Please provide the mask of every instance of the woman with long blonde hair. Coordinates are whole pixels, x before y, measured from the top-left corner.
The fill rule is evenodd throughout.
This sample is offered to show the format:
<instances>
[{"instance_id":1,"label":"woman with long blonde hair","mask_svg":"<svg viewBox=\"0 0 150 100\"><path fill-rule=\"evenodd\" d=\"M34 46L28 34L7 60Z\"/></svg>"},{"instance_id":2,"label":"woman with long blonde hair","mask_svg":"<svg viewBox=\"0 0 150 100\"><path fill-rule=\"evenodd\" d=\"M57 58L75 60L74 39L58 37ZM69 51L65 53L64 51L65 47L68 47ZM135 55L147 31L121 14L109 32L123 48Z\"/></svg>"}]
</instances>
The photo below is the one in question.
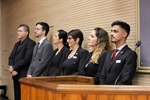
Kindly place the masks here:
<instances>
[{"instance_id":1,"label":"woman with long blonde hair","mask_svg":"<svg viewBox=\"0 0 150 100\"><path fill-rule=\"evenodd\" d=\"M84 68L82 68L79 72L80 76L81 75L89 76L94 78L94 82L95 84L99 84L99 79L101 72L104 62L107 52L111 49L110 48L109 36L108 33L103 29L98 27L96 28L91 32L89 37L88 40L89 40L88 44L91 48L92 46L93 51L89 54L87 58L83 64Z\"/></svg>"}]
</instances>

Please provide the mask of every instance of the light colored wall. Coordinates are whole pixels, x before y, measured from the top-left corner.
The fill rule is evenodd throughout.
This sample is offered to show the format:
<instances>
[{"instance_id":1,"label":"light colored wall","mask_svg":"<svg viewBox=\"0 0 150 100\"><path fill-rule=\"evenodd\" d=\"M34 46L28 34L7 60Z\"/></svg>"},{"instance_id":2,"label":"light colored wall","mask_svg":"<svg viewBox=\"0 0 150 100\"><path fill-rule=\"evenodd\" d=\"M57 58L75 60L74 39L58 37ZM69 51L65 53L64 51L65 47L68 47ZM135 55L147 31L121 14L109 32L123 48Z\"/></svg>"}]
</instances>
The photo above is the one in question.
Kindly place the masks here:
<instances>
[{"instance_id":1,"label":"light colored wall","mask_svg":"<svg viewBox=\"0 0 150 100\"><path fill-rule=\"evenodd\" d=\"M0 1L0 34L1 32L1 0ZM2 52L1 47L1 43L2 41L0 41L0 64L1 66L1 53L2 55L1 50ZM1 82L1 78L2 74L1 73L1 69L0 72L0 84ZM1 40L1 33L0 35L0 40Z\"/></svg>"},{"instance_id":2,"label":"light colored wall","mask_svg":"<svg viewBox=\"0 0 150 100\"><path fill-rule=\"evenodd\" d=\"M7 30L9 30L9 26L8 28L7 25L3 26L7 20L5 17L6 16L5 13L6 13L5 10L6 12L5 8L7 7L5 3L4 5L3 2L5 0L1 0L1 11L0 9L1 13L0 12L1 16L1 22L0 27L1 25L0 30L1 28L0 39L0 62L1 62L0 66L1 64L0 69L1 74L0 76L1 78L0 83L3 84L4 84L8 86L7 88L8 88L7 92L7 96L9 96L10 100L14 100L12 99L13 97L13 89L12 80L10 75L8 71L8 63L7 65L8 59L8 52L10 48L8 48L8 44L10 43L9 39L12 38L8 36L8 34Z\"/></svg>"},{"instance_id":3,"label":"light colored wall","mask_svg":"<svg viewBox=\"0 0 150 100\"><path fill-rule=\"evenodd\" d=\"M84 34L85 38L83 45L83 48L90 50L90 49L87 45L87 39L88 35L91 31L93 29L96 27L101 27L110 32L110 25L113 21L117 20L121 20L125 21L130 24L131 28L131 33L127 41L127 44L133 49L136 41L137 33L137 23L138 25L137 19L138 21L137 14L137 4L138 0L2 0L2 10L1 31L1 39L0 43L2 48L1 49L2 54L0 57L2 57L1 61L3 61L4 62L0 64L4 66L2 67L0 71L2 71L1 75L2 79L2 83L8 85L8 89L7 94L9 98L13 98L13 90L11 77L8 71L7 72L8 63L7 65L8 59L8 58L13 47L15 42L17 41L17 34L16 36L17 29L19 24L25 23L29 25L31 30L30 29L31 32L30 37L34 40L36 40L34 36L34 32L35 24L40 21L44 21L51 25L52 26L54 26L51 30L48 36L48 39L51 40L52 38L52 34L56 32L59 29L63 29L67 31L67 32L71 30L72 29L78 28L82 30Z\"/></svg>"}]
</instances>

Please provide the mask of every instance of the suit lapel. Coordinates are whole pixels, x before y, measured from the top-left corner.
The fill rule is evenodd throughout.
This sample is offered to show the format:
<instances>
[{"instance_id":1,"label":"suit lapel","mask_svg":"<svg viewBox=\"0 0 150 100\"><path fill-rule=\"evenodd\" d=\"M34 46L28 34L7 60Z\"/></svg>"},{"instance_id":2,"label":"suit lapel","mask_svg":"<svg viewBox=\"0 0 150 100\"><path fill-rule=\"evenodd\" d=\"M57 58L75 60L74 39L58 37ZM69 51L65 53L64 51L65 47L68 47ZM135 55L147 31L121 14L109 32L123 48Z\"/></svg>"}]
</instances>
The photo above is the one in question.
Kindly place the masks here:
<instances>
[{"instance_id":1,"label":"suit lapel","mask_svg":"<svg viewBox=\"0 0 150 100\"><path fill-rule=\"evenodd\" d=\"M43 44L48 40L45 38L42 43L41 43L39 47L38 48L38 43L36 44L34 48L33 57L35 57L39 49L42 48Z\"/></svg>"},{"instance_id":2,"label":"suit lapel","mask_svg":"<svg viewBox=\"0 0 150 100\"><path fill-rule=\"evenodd\" d=\"M109 53L108 56L108 60L107 58L108 64L108 72L109 70L112 66L111 56L113 52L113 51Z\"/></svg>"},{"instance_id":3,"label":"suit lapel","mask_svg":"<svg viewBox=\"0 0 150 100\"><path fill-rule=\"evenodd\" d=\"M123 54L127 51L125 50L121 50L115 58L114 61L116 61L116 59L117 59Z\"/></svg>"},{"instance_id":4,"label":"suit lapel","mask_svg":"<svg viewBox=\"0 0 150 100\"><path fill-rule=\"evenodd\" d=\"M108 60L110 61L110 65L108 69L108 72L110 70L113 65L116 61L116 60L120 58L120 56L121 56L125 53L128 48L127 44L120 52L119 50L119 52L116 57L115 57L113 61L110 60L112 59ZM109 53L111 54L110 57L111 59L111 56L113 52Z\"/></svg>"},{"instance_id":5,"label":"suit lapel","mask_svg":"<svg viewBox=\"0 0 150 100\"><path fill-rule=\"evenodd\" d=\"M76 52L74 56L79 57L79 58L76 59L79 59L80 57L80 53L80 52L82 48L80 47L79 47ZM79 56L78 56L78 55L79 55Z\"/></svg>"},{"instance_id":6,"label":"suit lapel","mask_svg":"<svg viewBox=\"0 0 150 100\"><path fill-rule=\"evenodd\" d=\"M33 56L34 57L36 55L38 46L38 42L34 47Z\"/></svg>"},{"instance_id":7,"label":"suit lapel","mask_svg":"<svg viewBox=\"0 0 150 100\"><path fill-rule=\"evenodd\" d=\"M61 55L65 49L65 45L58 53L56 56ZM55 53L57 52L56 50ZM58 49L57 48L57 50L58 50Z\"/></svg>"},{"instance_id":8,"label":"suit lapel","mask_svg":"<svg viewBox=\"0 0 150 100\"><path fill-rule=\"evenodd\" d=\"M54 62L56 58L56 56L60 58L61 58L62 54L65 49L65 45L58 53L59 54L55 55L58 50L58 49L55 50L52 56L53 57L52 62Z\"/></svg>"},{"instance_id":9,"label":"suit lapel","mask_svg":"<svg viewBox=\"0 0 150 100\"><path fill-rule=\"evenodd\" d=\"M55 60L57 55L57 58L60 54L60 50L59 52L56 56L56 52L59 50L57 49L53 52L52 57L52 61L51 59L52 64Z\"/></svg>"},{"instance_id":10,"label":"suit lapel","mask_svg":"<svg viewBox=\"0 0 150 100\"><path fill-rule=\"evenodd\" d=\"M16 56L15 55L17 54L17 50L19 45L19 42L17 42L16 46L15 44L14 52L15 56L14 54L14 59Z\"/></svg>"},{"instance_id":11,"label":"suit lapel","mask_svg":"<svg viewBox=\"0 0 150 100\"><path fill-rule=\"evenodd\" d=\"M69 71L71 71L72 67L70 67L74 65L72 64L76 64L76 60L80 59L79 58L79 56L78 56L81 49L81 47L79 47L76 52L71 59L73 59L71 63L70 62L70 66ZM71 51L70 50L70 52L71 52Z\"/></svg>"},{"instance_id":12,"label":"suit lapel","mask_svg":"<svg viewBox=\"0 0 150 100\"><path fill-rule=\"evenodd\" d=\"M42 43L41 43L39 48L41 48L43 45L47 40L47 38L45 38Z\"/></svg>"},{"instance_id":13,"label":"suit lapel","mask_svg":"<svg viewBox=\"0 0 150 100\"><path fill-rule=\"evenodd\" d=\"M19 47L19 41L18 44L17 53L25 46L27 45L27 41L28 39L27 37Z\"/></svg>"}]
</instances>

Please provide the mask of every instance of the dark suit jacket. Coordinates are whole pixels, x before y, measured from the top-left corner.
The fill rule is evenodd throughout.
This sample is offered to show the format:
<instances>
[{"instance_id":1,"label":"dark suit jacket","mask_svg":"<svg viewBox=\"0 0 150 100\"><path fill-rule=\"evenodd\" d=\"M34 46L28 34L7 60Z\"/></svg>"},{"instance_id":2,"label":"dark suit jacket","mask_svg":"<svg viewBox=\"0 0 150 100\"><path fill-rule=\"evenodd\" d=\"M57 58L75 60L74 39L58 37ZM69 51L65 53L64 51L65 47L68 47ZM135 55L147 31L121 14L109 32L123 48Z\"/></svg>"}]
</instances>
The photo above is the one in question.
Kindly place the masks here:
<instances>
[{"instance_id":1,"label":"dark suit jacket","mask_svg":"<svg viewBox=\"0 0 150 100\"><path fill-rule=\"evenodd\" d=\"M118 54L112 62L111 60L111 56L113 52L109 52L106 57L104 67L103 65L102 73L100 79L100 83L103 84L114 84L116 80L117 79L117 83L115 84L123 84L128 85L132 84L132 80L134 76L136 70L137 60L137 54L133 51L126 45ZM118 80L117 78L119 76Z\"/></svg>"},{"instance_id":2,"label":"dark suit jacket","mask_svg":"<svg viewBox=\"0 0 150 100\"><path fill-rule=\"evenodd\" d=\"M50 65L46 67L48 68L44 71L43 75L48 76L55 76L60 75L62 63L65 61L63 60L66 60L70 51L65 45L59 52L57 55L55 55L58 50L57 48L53 53L53 56L51 57L53 57L49 64Z\"/></svg>"},{"instance_id":3,"label":"dark suit jacket","mask_svg":"<svg viewBox=\"0 0 150 100\"><path fill-rule=\"evenodd\" d=\"M101 74L101 73L104 63L107 52L105 51L99 56L98 63L99 64L96 64L89 62L92 56L93 52L89 53L89 55L85 61L83 65L84 66L82 70L81 68L80 72L79 70L80 74L81 75L92 77L94 78L94 83L96 84L100 84L99 79L99 78Z\"/></svg>"},{"instance_id":4,"label":"dark suit jacket","mask_svg":"<svg viewBox=\"0 0 150 100\"><path fill-rule=\"evenodd\" d=\"M89 52L87 50L83 49L80 47L79 47L76 52L74 56L73 57L69 59L67 58L63 63L62 67L60 68L62 68L61 75L77 75L79 70L80 70L81 67L82 69L82 64L85 60L87 57Z\"/></svg>"},{"instance_id":5,"label":"dark suit jacket","mask_svg":"<svg viewBox=\"0 0 150 100\"><path fill-rule=\"evenodd\" d=\"M16 76L19 80L21 77L26 77L27 71L31 61L33 52L33 49L35 45L35 42L29 38L27 37L20 45L20 42L18 42L15 44L13 49L10 55L9 60L9 65L13 66L13 69L17 71L18 73L18 75Z\"/></svg>"},{"instance_id":6,"label":"dark suit jacket","mask_svg":"<svg viewBox=\"0 0 150 100\"><path fill-rule=\"evenodd\" d=\"M32 60L27 73L28 75L37 76L41 76L41 75L48 65L48 64L52 57L53 49L51 42L46 38L47 39L44 39L42 43L41 43L39 48L37 50L37 46L39 45L36 44L33 51L33 55Z\"/></svg>"}]
</instances>

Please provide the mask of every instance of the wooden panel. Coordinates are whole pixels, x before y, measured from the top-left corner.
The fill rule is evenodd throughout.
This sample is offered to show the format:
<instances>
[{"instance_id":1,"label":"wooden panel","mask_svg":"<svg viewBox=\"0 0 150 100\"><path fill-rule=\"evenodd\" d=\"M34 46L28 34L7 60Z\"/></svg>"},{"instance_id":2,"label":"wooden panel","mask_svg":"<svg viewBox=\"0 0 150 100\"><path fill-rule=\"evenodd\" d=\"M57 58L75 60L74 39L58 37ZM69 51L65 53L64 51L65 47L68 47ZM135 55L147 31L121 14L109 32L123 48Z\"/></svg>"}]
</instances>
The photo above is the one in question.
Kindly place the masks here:
<instances>
[{"instance_id":1,"label":"wooden panel","mask_svg":"<svg viewBox=\"0 0 150 100\"><path fill-rule=\"evenodd\" d=\"M26 85L23 85L22 83L21 87L22 91L20 92L22 92L21 96L21 100L30 100L28 99L29 97L29 89L30 87Z\"/></svg>"},{"instance_id":2,"label":"wooden panel","mask_svg":"<svg viewBox=\"0 0 150 100\"><path fill-rule=\"evenodd\" d=\"M24 94L25 92L26 96L22 94L22 100L150 100L150 86L139 86L117 85L86 85L72 84L72 82L71 83L71 84L62 84L58 82L59 83L54 83L51 81L44 80L46 79L46 76L43 80L43 77L39 77L37 78L25 78L20 80L21 84L21 93ZM72 80L73 82L75 77L77 82L79 80L76 78L80 78L79 81L83 78L84 81L84 77L83 77L73 76L73 78L69 78L70 82ZM51 77L47 77L47 79L51 79ZM52 78L55 81L53 76ZM60 80L61 77L58 78ZM58 77L55 77L56 78ZM42 84L39 84L40 83Z\"/></svg>"},{"instance_id":3,"label":"wooden panel","mask_svg":"<svg viewBox=\"0 0 150 100\"><path fill-rule=\"evenodd\" d=\"M54 76L48 77L42 76L44 77L40 76L42 77L33 77L32 79L38 80L42 80L43 82L43 80L49 82L55 83L68 84L66 83L73 84L79 84L77 83L82 84L93 84L93 78L91 77L82 76L78 76L74 75L76 76L73 75L69 76L71 75L66 75L64 76Z\"/></svg>"},{"instance_id":4,"label":"wooden panel","mask_svg":"<svg viewBox=\"0 0 150 100\"><path fill-rule=\"evenodd\" d=\"M53 93L49 91L47 91L33 87L32 87L25 85L21 85L21 91L22 89L21 94L21 100L53 100Z\"/></svg>"},{"instance_id":5,"label":"wooden panel","mask_svg":"<svg viewBox=\"0 0 150 100\"><path fill-rule=\"evenodd\" d=\"M150 85L150 74L146 73L138 73L138 71L135 75L135 76L133 80L133 84L136 85Z\"/></svg>"},{"instance_id":6,"label":"wooden panel","mask_svg":"<svg viewBox=\"0 0 150 100\"><path fill-rule=\"evenodd\" d=\"M64 95L60 98L57 98L57 100L149 100L148 96L142 95L144 96L130 95L99 95L93 94L95 95L88 94L84 95L78 94L61 94Z\"/></svg>"},{"instance_id":7,"label":"wooden panel","mask_svg":"<svg viewBox=\"0 0 150 100\"><path fill-rule=\"evenodd\" d=\"M122 20L128 22L131 26L131 33L127 41L127 42L131 48L134 48L135 42L136 42L137 30L136 26L137 22L136 18L137 14L136 8L137 4L137 0L129 0L127 3L126 0L98 0L94 1L90 0L86 1L87 0L60 0L62 1L54 0L14 0L5 0L2 2L3 6L2 5L3 14L2 19L5 19L1 22L3 23L2 29L3 27L3 33L7 33L8 37L11 37L9 41L10 41L8 48L12 48L12 42L13 44L16 40L16 30L19 24L24 23L26 23L30 25L31 31L31 37L35 39L34 36L35 23L39 22L40 21L44 21L48 23L52 26L54 26L50 32L51 34L55 33L58 29L63 29L67 31L77 28L81 29L83 31L85 38L83 45L83 47L89 50L91 49L87 46L88 39L87 39L90 32L96 27L101 27L105 29L109 32L111 27L110 25L113 21L118 20ZM50 34L49 33L48 37L51 41L52 38ZM7 30L7 26L9 26L9 30Z\"/></svg>"}]
</instances>

